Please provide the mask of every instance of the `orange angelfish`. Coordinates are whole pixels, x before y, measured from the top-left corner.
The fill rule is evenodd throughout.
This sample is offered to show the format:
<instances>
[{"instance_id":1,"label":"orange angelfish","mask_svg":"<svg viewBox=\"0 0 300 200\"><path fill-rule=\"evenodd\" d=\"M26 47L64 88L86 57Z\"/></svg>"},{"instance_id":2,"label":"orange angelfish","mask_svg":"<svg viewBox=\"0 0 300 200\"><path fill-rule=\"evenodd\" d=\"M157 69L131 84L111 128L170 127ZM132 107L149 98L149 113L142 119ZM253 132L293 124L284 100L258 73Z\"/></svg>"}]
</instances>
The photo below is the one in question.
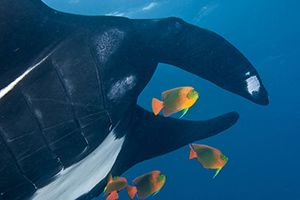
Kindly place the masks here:
<instances>
[{"instance_id":1,"label":"orange angelfish","mask_svg":"<svg viewBox=\"0 0 300 200\"><path fill-rule=\"evenodd\" d=\"M163 101L153 98L152 101L152 109L155 115L156 115L160 112L163 107L164 109L164 116L166 117L172 114L173 113L183 110L183 113L180 118L184 116L190 107L195 103L199 96L199 93L192 87L180 87L166 91L162 93L162 97Z\"/></svg>"},{"instance_id":2,"label":"orange angelfish","mask_svg":"<svg viewBox=\"0 0 300 200\"><path fill-rule=\"evenodd\" d=\"M118 199L119 196L118 196L117 192L121 190L126 187L127 183L127 180L125 178L121 177L113 177L113 179L111 174L109 174L109 177L107 185L104 190L104 192L105 192L103 196L110 194L109 195L106 199L107 200L113 200Z\"/></svg>"},{"instance_id":3,"label":"orange angelfish","mask_svg":"<svg viewBox=\"0 0 300 200\"><path fill-rule=\"evenodd\" d=\"M224 166L227 163L228 159L226 156L217 149L204 145L193 144L192 143L193 149L189 143L190 150L191 149L189 157L189 159L197 158L198 161L202 164L204 168L211 169L216 169L216 172L213 178L217 177L216 176L219 172Z\"/></svg>"},{"instance_id":4,"label":"orange angelfish","mask_svg":"<svg viewBox=\"0 0 300 200\"><path fill-rule=\"evenodd\" d=\"M163 186L165 182L166 178L166 176L159 171L153 171L151 172L146 174L139 177L134 180L133 181L133 185L134 183L135 187L130 186L126 186L126 190L128 195L132 200L137 192L137 194L138 198L141 199L145 198L154 193L154 195L158 193Z\"/></svg>"}]
</instances>

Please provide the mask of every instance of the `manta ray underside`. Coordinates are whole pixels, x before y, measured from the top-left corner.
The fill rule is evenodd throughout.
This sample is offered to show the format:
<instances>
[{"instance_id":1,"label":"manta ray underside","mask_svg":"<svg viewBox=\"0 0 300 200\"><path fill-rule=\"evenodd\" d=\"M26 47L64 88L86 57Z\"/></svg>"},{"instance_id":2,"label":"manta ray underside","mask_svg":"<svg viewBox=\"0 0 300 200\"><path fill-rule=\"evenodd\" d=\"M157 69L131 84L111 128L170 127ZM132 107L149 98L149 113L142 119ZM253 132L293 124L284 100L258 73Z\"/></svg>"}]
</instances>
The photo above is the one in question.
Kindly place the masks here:
<instances>
[{"instance_id":1,"label":"manta ray underside","mask_svg":"<svg viewBox=\"0 0 300 200\"><path fill-rule=\"evenodd\" d=\"M137 98L152 76L158 63L168 63L206 79L229 91L262 105L268 105L268 95L257 72L247 59L234 47L222 37L208 30L191 25L178 18L136 20L120 17L96 16L83 16L64 13L53 10L38 0L0 0L0 7L0 153L0 199L89 199L100 194L105 186L109 172L115 176L120 175L135 164L172 151L194 141L209 137L229 128L238 121L238 114L233 112L205 121L187 121L155 115L136 105Z\"/></svg>"}]
</instances>

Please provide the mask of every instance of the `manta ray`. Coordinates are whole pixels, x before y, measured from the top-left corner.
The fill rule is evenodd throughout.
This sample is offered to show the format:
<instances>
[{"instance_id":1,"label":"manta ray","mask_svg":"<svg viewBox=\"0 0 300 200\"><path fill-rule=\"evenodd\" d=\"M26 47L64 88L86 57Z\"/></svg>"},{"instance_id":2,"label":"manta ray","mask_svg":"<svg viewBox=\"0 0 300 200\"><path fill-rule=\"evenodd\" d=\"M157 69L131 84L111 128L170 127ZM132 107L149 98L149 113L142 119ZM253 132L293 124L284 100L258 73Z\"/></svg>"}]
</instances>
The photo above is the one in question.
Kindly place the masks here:
<instances>
[{"instance_id":1,"label":"manta ray","mask_svg":"<svg viewBox=\"0 0 300 200\"><path fill-rule=\"evenodd\" d=\"M166 63L185 70L205 79L230 92L234 93L260 105L267 105L269 101L268 94L256 70L243 54L221 36L211 31L187 23L181 19L172 17L163 19L130 19L122 17L104 16L86 16L64 13L52 9L39 0L0 0L0 153L0 199L64 199L92 199L102 192L107 182L108 175L118 176L137 163L168 153L195 141L210 137L227 129L237 122L239 116L237 112L232 112L204 121L193 121L157 116L137 105L137 97L150 80L159 62Z\"/></svg>"}]
</instances>

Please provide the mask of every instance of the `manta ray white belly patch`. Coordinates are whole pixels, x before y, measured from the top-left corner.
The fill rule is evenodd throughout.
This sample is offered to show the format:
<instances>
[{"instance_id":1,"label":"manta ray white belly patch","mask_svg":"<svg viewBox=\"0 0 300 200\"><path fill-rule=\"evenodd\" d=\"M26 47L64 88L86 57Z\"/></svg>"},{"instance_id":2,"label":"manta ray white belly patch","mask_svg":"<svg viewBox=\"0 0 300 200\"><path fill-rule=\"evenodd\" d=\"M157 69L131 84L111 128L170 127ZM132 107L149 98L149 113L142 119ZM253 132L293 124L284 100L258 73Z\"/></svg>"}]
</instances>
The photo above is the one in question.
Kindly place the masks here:
<instances>
[{"instance_id":1,"label":"manta ray white belly patch","mask_svg":"<svg viewBox=\"0 0 300 200\"><path fill-rule=\"evenodd\" d=\"M37 190L31 199L36 200L45 200L49 199L62 200L74 200L82 195L87 193L94 187L103 179L107 176L121 150L125 137L120 138L116 139L114 135L114 129L110 133L98 148L96 149L81 161L62 171L55 177L55 180L46 186Z\"/></svg>"}]
</instances>

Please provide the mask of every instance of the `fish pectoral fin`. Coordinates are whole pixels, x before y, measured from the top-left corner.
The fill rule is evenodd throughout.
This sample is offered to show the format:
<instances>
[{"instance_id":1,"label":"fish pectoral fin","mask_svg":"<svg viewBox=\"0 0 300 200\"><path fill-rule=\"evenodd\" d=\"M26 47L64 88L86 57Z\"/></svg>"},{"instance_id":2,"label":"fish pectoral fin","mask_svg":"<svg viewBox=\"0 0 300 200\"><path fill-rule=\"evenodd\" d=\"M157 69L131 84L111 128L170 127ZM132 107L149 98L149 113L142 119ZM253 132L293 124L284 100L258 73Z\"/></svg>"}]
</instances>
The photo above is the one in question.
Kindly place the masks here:
<instances>
[{"instance_id":1,"label":"fish pectoral fin","mask_svg":"<svg viewBox=\"0 0 300 200\"><path fill-rule=\"evenodd\" d=\"M184 109L183 108L183 112L181 116L179 117L181 118L186 114L189 108L188 107Z\"/></svg>"},{"instance_id":2,"label":"fish pectoral fin","mask_svg":"<svg viewBox=\"0 0 300 200\"><path fill-rule=\"evenodd\" d=\"M103 191L105 194L107 187L107 186L106 186ZM104 194L103 196L105 196Z\"/></svg>"},{"instance_id":3,"label":"fish pectoral fin","mask_svg":"<svg viewBox=\"0 0 300 200\"><path fill-rule=\"evenodd\" d=\"M161 189L160 189L156 191L153 195L153 196L157 194Z\"/></svg>"},{"instance_id":4,"label":"fish pectoral fin","mask_svg":"<svg viewBox=\"0 0 300 200\"><path fill-rule=\"evenodd\" d=\"M216 172L214 176L213 175L213 179L216 177L222 168L218 168L217 170L216 168Z\"/></svg>"}]
</instances>

